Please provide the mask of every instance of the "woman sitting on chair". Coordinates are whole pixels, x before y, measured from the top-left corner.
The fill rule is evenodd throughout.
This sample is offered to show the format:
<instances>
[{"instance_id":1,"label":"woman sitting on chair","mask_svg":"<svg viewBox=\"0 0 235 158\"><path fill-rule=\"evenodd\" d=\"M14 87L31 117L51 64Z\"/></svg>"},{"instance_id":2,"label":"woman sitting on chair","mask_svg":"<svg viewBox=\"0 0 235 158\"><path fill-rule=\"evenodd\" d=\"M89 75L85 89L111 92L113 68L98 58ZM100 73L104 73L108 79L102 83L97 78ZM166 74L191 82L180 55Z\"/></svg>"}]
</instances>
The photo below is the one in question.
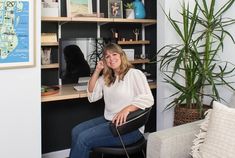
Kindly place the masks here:
<instances>
[{"instance_id":1,"label":"woman sitting on chair","mask_svg":"<svg viewBox=\"0 0 235 158\"><path fill-rule=\"evenodd\" d=\"M111 121L117 125L121 125L126 122L126 119L129 113L135 111L139 109L144 109L150 107L154 104L154 100L148 83L146 77L143 72L137 69L132 68L132 66L129 62L126 55L120 46L116 44L111 43L106 46L103 52L104 59L98 62L95 70L88 84L88 98L90 102L94 102L104 97L105 107L104 112L104 116L92 119L82 123L74 127L72 131L72 145L70 153L70 158L89 158L89 153L94 147L105 146L120 146L121 144L119 138L113 136L109 126L109 122ZM126 134L121 137L126 145L131 144L136 142L143 137L144 127L141 128L134 131ZM102 76L99 75L102 73Z\"/></svg>"}]
</instances>

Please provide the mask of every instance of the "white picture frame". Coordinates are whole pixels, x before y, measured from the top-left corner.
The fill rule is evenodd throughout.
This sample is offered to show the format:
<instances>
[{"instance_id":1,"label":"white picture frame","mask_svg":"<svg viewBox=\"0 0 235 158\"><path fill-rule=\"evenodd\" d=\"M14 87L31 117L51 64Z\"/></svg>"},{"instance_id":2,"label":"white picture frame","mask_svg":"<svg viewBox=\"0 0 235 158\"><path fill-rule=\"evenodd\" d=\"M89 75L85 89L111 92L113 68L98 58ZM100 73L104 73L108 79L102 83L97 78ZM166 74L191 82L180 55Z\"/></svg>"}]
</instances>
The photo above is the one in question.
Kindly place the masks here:
<instances>
[{"instance_id":1,"label":"white picture frame","mask_svg":"<svg viewBox=\"0 0 235 158\"><path fill-rule=\"evenodd\" d=\"M88 15L93 13L92 2L92 0L66 0L67 12L67 17L77 17L85 15Z\"/></svg>"},{"instance_id":2,"label":"white picture frame","mask_svg":"<svg viewBox=\"0 0 235 158\"><path fill-rule=\"evenodd\" d=\"M6 1L0 1L0 17L8 16L7 20L4 21L0 27L1 32L0 33L0 69L7 69L31 67L35 67L36 41L36 13L36 5L35 7L36 0L18 0L20 1L12 0ZM9 34L5 34L6 31Z\"/></svg>"}]
</instances>

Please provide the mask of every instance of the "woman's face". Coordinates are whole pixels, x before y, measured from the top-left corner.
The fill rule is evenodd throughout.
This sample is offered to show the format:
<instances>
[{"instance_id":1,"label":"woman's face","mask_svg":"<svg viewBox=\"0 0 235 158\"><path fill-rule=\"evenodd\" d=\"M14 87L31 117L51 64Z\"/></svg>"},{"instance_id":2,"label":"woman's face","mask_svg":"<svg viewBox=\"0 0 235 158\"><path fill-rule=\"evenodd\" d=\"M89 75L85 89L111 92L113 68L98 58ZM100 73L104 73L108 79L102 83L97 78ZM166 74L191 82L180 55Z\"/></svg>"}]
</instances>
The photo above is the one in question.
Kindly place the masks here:
<instances>
[{"instance_id":1,"label":"woman's face","mask_svg":"<svg viewBox=\"0 0 235 158\"><path fill-rule=\"evenodd\" d=\"M113 52L112 52L108 50L106 53L105 57L105 61L106 61L108 67L112 69L116 72L118 72L120 68L121 62L121 57L119 53Z\"/></svg>"}]
</instances>

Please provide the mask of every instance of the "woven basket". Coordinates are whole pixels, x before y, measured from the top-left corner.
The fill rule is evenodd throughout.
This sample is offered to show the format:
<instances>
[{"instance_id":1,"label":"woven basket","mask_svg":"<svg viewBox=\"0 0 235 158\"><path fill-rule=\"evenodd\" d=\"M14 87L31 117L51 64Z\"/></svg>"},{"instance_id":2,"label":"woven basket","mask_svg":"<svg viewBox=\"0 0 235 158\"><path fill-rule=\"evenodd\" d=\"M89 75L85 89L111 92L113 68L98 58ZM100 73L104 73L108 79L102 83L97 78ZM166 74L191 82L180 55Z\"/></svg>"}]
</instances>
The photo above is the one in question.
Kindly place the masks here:
<instances>
[{"instance_id":1,"label":"woven basket","mask_svg":"<svg viewBox=\"0 0 235 158\"><path fill-rule=\"evenodd\" d=\"M174 122L174 126L175 126L187 123L193 122L201 119L200 117L199 110L197 109L191 109L179 106L177 106L175 107ZM203 113L210 108L210 106L206 106L206 104L203 108Z\"/></svg>"}]
</instances>

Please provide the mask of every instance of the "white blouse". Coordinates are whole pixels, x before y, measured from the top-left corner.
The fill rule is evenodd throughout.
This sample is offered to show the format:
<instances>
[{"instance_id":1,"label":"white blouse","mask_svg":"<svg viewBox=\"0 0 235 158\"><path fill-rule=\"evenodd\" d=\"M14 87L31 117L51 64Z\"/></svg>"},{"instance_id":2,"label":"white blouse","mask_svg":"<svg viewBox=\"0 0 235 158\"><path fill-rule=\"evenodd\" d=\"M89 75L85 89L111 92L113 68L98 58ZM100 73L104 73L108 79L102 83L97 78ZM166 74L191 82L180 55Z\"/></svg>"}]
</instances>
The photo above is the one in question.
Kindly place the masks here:
<instances>
[{"instance_id":1,"label":"white blouse","mask_svg":"<svg viewBox=\"0 0 235 158\"><path fill-rule=\"evenodd\" d=\"M88 93L88 99L90 102L94 102L100 99L104 96L105 107L104 112L104 118L111 121L114 116L120 111L127 106L132 105L134 105L142 109L144 109L150 107L154 104L154 99L152 94L148 83L146 77L143 72L137 69L135 69L131 68L126 74L123 79L123 80L118 81L118 79L109 87L104 84L104 80L102 76L97 80L94 89L92 93Z\"/></svg>"}]
</instances>

